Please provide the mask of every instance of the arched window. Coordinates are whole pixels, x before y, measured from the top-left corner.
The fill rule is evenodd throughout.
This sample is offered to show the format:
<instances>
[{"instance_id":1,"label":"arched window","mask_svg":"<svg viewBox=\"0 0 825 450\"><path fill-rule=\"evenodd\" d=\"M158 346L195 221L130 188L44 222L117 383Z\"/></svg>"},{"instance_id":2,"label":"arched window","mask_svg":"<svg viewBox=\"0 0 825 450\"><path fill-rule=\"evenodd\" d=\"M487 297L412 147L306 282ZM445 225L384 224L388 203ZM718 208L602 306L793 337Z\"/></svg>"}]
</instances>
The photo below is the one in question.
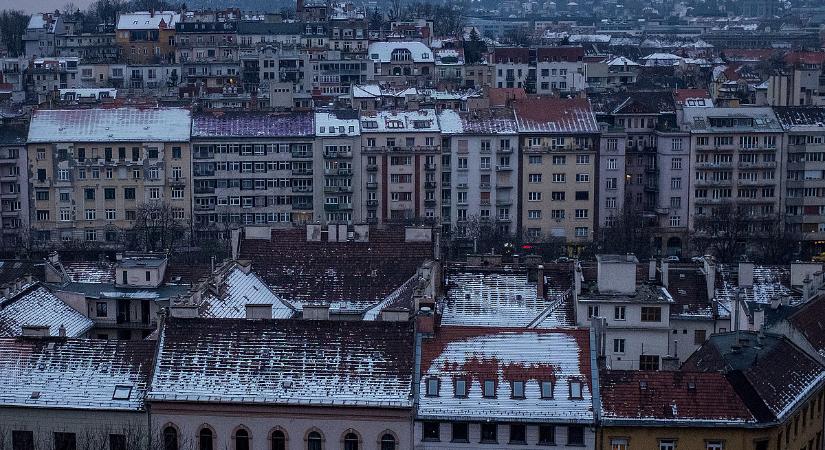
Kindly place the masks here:
<instances>
[{"instance_id":1,"label":"arched window","mask_svg":"<svg viewBox=\"0 0 825 450\"><path fill-rule=\"evenodd\" d=\"M357 434L351 432L344 435L344 450L359 450L359 438Z\"/></svg>"},{"instance_id":2,"label":"arched window","mask_svg":"<svg viewBox=\"0 0 825 450\"><path fill-rule=\"evenodd\" d=\"M380 445L381 450L396 450L396 441L393 435L389 433L384 433L381 438Z\"/></svg>"},{"instance_id":3,"label":"arched window","mask_svg":"<svg viewBox=\"0 0 825 450\"><path fill-rule=\"evenodd\" d=\"M177 429L171 425L164 428L163 432L164 450L178 450L178 436Z\"/></svg>"},{"instance_id":4,"label":"arched window","mask_svg":"<svg viewBox=\"0 0 825 450\"><path fill-rule=\"evenodd\" d=\"M316 431L311 431L307 436L307 450L322 450L322 443L323 439L320 433Z\"/></svg>"},{"instance_id":5,"label":"arched window","mask_svg":"<svg viewBox=\"0 0 825 450\"><path fill-rule=\"evenodd\" d=\"M240 428L235 433L235 450L250 450L250 439L249 434L247 430Z\"/></svg>"},{"instance_id":6,"label":"arched window","mask_svg":"<svg viewBox=\"0 0 825 450\"><path fill-rule=\"evenodd\" d=\"M211 429L205 427L200 430L199 435L199 450L213 450L213 434Z\"/></svg>"},{"instance_id":7,"label":"arched window","mask_svg":"<svg viewBox=\"0 0 825 450\"><path fill-rule=\"evenodd\" d=\"M286 437L283 431L279 430L272 431L271 442L271 450L286 450Z\"/></svg>"}]
</instances>

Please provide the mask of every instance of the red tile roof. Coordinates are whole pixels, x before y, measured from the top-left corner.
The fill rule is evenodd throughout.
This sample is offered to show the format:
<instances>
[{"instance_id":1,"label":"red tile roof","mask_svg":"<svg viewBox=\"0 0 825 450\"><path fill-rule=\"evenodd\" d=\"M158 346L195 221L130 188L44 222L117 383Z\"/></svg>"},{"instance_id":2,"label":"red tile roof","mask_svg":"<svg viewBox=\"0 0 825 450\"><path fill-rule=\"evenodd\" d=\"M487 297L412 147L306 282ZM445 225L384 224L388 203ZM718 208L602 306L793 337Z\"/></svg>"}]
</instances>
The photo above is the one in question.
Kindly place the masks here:
<instances>
[{"instance_id":1,"label":"red tile roof","mask_svg":"<svg viewBox=\"0 0 825 450\"><path fill-rule=\"evenodd\" d=\"M587 99L579 98L566 99L547 97L531 97L514 102L519 131L524 132L588 133L595 133L599 131L590 103Z\"/></svg>"},{"instance_id":2,"label":"red tile roof","mask_svg":"<svg viewBox=\"0 0 825 450\"><path fill-rule=\"evenodd\" d=\"M677 103L683 104L689 99L695 99L699 98L704 99L710 98L709 90L705 89L676 89L674 92L674 97Z\"/></svg>"},{"instance_id":3,"label":"red tile roof","mask_svg":"<svg viewBox=\"0 0 825 450\"><path fill-rule=\"evenodd\" d=\"M821 65L825 64L825 52L804 52L801 51L797 52L792 52L784 56L784 60L788 65L805 64Z\"/></svg>"},{"instance_id":4,"label":"red tile roof","mask_svg":"<svg viewBox=\"0 0 825 450\"><path fill-rule=\"evenodd\" d=\"M568 46L566 47L545 47L537 49L537 60L540 62L551 62L555 61L572 62L582 61L584 57L585 52L583 47L572 47Z\"/></svg>"},{"instance_id":5,"label":"red tile roof","mask_svg":"<svg viewBox=\"0 0 825 450\"><path fill-rule=\"evenodd\" d=\"M522 88L489 88L487 91L491 108L496 106L503 107L507 106L514 100L523 99L527 97L525 90Z\"/></svg>"},{"instance_id":6,"label":"red tile roof","mask_svg":"<svg viewBox=\"0 0 825 450\"><path fill-rule=\"evenodd\" d=\"M606 421L615 420L650 421L665 422L678 421L743 422L755 422L754 417L729 383L723 374L714 372L650 371L605 371L600 374L600 384L603 416Z\"/></svg>"},{"instance_id":7,"label":"red tile roof","mask_svg":"<svg viewBox=\"0 0 825 450\"><path fill-rule=\"evenodd\" d=\"M517 47L519 48L499 47L501 48L495 48L493 55L493 62L497 64L500 63L512 63L525 64L529 63L529 59L530 50L526 48Z\"/></svg>"},{"instance_id":8,"label":"red tile roof","mask_svg":"<svg viewBox=\"0 0 825 450\"><path fill-rule=\"evenodd\" d=\"M809 301L796 312L788 318L791 325L802 333L805 338L820 355L825 356L825 296L820 296Z\"/></svg>"}]
</instances>

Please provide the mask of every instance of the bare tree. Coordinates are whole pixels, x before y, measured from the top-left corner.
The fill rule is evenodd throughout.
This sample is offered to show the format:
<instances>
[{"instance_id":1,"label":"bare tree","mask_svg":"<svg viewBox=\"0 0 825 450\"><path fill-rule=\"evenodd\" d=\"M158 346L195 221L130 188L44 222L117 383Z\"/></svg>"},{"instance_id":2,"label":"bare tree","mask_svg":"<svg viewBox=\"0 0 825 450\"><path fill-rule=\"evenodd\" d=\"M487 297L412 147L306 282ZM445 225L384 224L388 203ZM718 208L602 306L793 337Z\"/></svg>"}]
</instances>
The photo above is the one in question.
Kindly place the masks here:
<instances>
[{"instance_id":1,"label":"bare tree","mask_svg":"<svg viewBox=\"0 0 825 450\"><path fill-rule=\"evenodd\" d=\"M185 242L186 227L181 220L175 218L175 210L167 203L158 201L141 204L136 211L136 220L131 232L131 241L128 246L145 251L165 251L174 249L177 243Z\"/></svg>"},{"instance_id":2,"label":"bare tree","mask_svg":"<svg viewBox=\"0 0 825 450\"><path fill-rule=\"evenodd\" d=\"M19 56L23 55L25 49L23 39L23 35L28 24L29 17L24 11L18 10L2 10L0 13L0 41L11 56Z\"/></svg>"},{"instance_id":3,"label":"bare tree","mask_svg":"<svg viewBox=\"0 0 825 450\"><path fill-rule=\"evenodd\" d=\"M631 253L642 259L648 259L652 252L653 228L645 218L637 211L630 208L624 208L610 224L599 228L594 238L594 249L597 253L618 254L626 254Z\"/></svg>"}]
</instances>

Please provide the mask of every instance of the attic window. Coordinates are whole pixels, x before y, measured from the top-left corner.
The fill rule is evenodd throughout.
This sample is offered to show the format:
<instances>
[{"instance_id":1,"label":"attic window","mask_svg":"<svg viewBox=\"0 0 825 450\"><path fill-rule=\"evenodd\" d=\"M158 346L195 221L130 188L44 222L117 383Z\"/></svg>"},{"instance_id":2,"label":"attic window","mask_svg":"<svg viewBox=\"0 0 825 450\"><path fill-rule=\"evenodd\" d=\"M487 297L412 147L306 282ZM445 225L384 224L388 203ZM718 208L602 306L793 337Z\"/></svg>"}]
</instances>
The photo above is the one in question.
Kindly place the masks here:
<instances>
[{"instance_id":1,"label":"attic window","mask_svg":"<svg viewBox=\"0 0 825 450\"><path fill-rule=\"evenodd\" d=\"M512 398L517 399L521 399L525 398L525 386L524 381L512 381Z\"/></svg>"},{"instance_id":2,"label":"attic window","mask_svg":"<svg viewBox=\"0 0 825 450\"><path fill-rule=\"evenodd\" d=\"M696 389L696 385L695 381L689 381L687 387L689 391L695 391Z\"/></svg>"},{"instance_id":3,"label":"attic window","mask_svg":"<svg viewBox=\"0 0 825 450\"><path fill-rule=\"evenodd\" d=\"M431 377L426 380L426 396L437 397L439 394L439 382L438 378Z\"/></svg>"},{"instance_id":4,"label":"attic window","mask_svg":"<svg viewBox=\"0 0 825 450\"><path fill-rule=\"evenodd\" d=\"M455 397L463 398L467 396L467 389L466 380L462 379L455 379L454 384Z\"/></svg>"},{"instance_id":5,"label":"attic window","mask_svg":"<svg viewBox=\"0 0 825 450\"><path fill-rule=\"evenodd\" d=\"M115 387L112 399L115 400L128 400L131 394L132 386L127 386L119 385Z\"/></svg>"},{"instance_id":6,"label":"attic window","mask_svg":"<svg viewBox=\"0 0 825 450\"><path fill-rule=\"evenodd\" d=\"M542 381L541 384L541 398L546 399L552 399L553 397L553 383L550 381Z\"/></svg>"},{"instance_id":7,"label":"attic window","mask_svg":"<svg viewBox=\"0 0 825 450\"><path fill-rule=\"evenodd\" d=\"M496 384L495 380L485 380L484 383L483 396L486 398L495 398L496 394L495 389L495 384Z\"/></svg>"},{"instance_id":8,"label":"attic window","mask_svg":"<svg viewBox=\"0 0 825 450\"><path fill-rule=\"evenodd\" d=\"M33 391L30 396L30 399L39 399L41 395L42 394L38 391Z\"/></svg>"},{"instance_id":9,"label":"attic window","mask_svg":"<svg viewBox=\"0 0 825 450\"><path fill-rule=\"evenodd\" d=\"M570 399L582 399L582 386L581 381L575 380L570 380Z\"/></svg>"},{"instance_id":10,"label":"attic window","mask_svg":"<svg viewBox=\"0 0 825 450\"><path fill-rule=\"evenodd\" d=\"M643 380L642 380L639 382L640 390L646 390L647 388L647 381Z\"/></svg>"},{"instance_id":11,"label":"attic window","mask_svg":"<svg viewBox=\"0 0 825 450\"><path fill-rule=\"evenodd\" d=\"M378 122L376 121L364 121L363 124L363 128L368 129L377 129L378 127Z\"/></svg>"}]
</instances>

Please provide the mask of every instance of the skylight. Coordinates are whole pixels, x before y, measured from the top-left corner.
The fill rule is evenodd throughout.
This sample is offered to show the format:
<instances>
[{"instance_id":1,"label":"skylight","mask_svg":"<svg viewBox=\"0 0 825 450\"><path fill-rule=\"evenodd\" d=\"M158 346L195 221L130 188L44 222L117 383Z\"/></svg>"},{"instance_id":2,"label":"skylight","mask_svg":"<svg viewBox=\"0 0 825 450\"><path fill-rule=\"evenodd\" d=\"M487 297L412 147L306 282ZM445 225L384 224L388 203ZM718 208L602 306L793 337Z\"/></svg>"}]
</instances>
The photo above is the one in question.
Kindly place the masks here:
<instances>
[{"instance_id":1,"label":"skylight","mask_svg":"<svg viewBox=\"0 0 825 450\"><path fill-rule=\"evenodd\" d=\"M119 385L115 387L112 399L115 400L128 400L131 394L132 386Z\"/></svg>"}]
</instances>

